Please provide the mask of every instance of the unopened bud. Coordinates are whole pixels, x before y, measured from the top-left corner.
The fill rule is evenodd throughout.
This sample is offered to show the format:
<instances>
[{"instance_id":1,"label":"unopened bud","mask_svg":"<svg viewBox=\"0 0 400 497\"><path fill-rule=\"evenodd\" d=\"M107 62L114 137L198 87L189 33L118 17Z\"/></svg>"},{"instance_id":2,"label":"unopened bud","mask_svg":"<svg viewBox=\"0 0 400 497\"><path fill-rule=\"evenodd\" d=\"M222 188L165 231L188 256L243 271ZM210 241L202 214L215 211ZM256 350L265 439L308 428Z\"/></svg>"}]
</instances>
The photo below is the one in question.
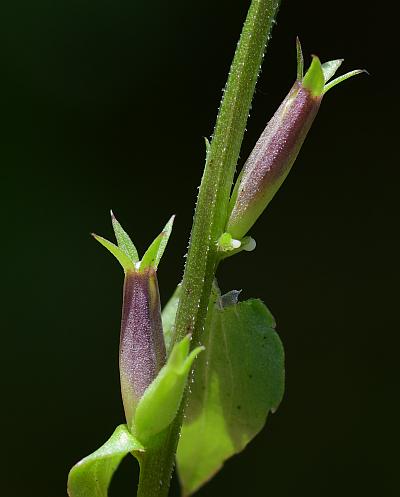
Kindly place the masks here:
<instances>
[{"instance_id":1,"label":"unopened bud","mask_svg":"<svg viewBox=\"0 0 400 497\"><path fill-rule=\"evenodd\" d=\"M230 233L233 238L240 240L250 229L271 200L287 176L297 156L319 108L323 95L334 85L350 77L363 71L357 70L340 77L330 83L326 84L341 64L341 60L330 61L322 65L318 58L314 56L310 67L303 78L303 60L300 46L298 42L298 77L290 91L266 127L246 162L236 184L231 198L230 215L226 228L226 232Z\"/></svg>"},{"instance_id":2,"label":"unopened bud","mask_svg":"<svg viewBox=\"0 0 400 497\"><path fill-rule=\"evenodd\" d=\"M149 267L142 271L127 271L125 276L119 354L120 378L122 396L127 423L130 424L136 406L145 391L155 378L166 361L166 355L161 318L160 298L155 268Z\"/></svg>"},{"instance_id":3,"label":"unopened bud","mask_svg":"<svg viewBox=\"0 0 400 497\"><path fill-rule=\"evenodd\" d=\"M174 218L172 217L144 254L141 260L131 239L116 219L112 213L112 222L117 241L117 245L97 235L93 236L114 255L123 267L125 275L124 283L119 358L121 390L127 424L131 427L136 408L145 391L155 379L166 362L166 350L163 332L159 291L156 270L164 251L170 235Z\"/></svg>"}]
</instances>

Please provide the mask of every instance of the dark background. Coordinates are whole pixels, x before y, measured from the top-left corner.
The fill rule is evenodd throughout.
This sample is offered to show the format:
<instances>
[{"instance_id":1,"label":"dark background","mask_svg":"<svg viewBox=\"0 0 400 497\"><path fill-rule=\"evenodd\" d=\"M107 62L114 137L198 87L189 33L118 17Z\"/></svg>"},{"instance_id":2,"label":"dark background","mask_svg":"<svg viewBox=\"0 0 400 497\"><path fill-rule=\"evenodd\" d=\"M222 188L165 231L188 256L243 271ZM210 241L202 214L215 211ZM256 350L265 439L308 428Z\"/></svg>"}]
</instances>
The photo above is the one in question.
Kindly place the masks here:
<instances>
[{"instance_id":1,"label":"dark background","mask_svg":"<svg viewBox=\"0 0 400 497\"><path fill-rule=\"evenodd\" d=\"M1 117L2 280L1 438L2 442L1 495L5 497L64 497L67 473L72 464L99 446L123 420L118 381L117 358L122 276L116 262L88 236L92 230L111 238L109 211L111 206L142 252L172 213L177 213L174 235L158 272L164 302L181 278L196 194L204 162L204 136L210 136L231 60L249 1L205 0L201 2L112 0L16 0L2 3L0 19ZM287 387L284 401L263 432L197 495L202 496L274 495L279 497L398 496L398 359L397 191L399 176L394 151L398 141L394 105L396 99L395 60L390 61L390 14L381 20L375 2L311 2L283 2L258 85L242 151L241 164L295 78L295 35L300 36L305 54L317 53L323 61L344 56L343 71L366 67L371 75L353 79L329 92L292 173L252 233L258 243L256 252L233 258L220 268L219 279L222 290L243 288L243 297L260 296L275 314L287 357ZM138 468L127 458L112 485L111 497L132 496ZM174 479L171 496L179 495Z\"/></svg>"}]
</instances>

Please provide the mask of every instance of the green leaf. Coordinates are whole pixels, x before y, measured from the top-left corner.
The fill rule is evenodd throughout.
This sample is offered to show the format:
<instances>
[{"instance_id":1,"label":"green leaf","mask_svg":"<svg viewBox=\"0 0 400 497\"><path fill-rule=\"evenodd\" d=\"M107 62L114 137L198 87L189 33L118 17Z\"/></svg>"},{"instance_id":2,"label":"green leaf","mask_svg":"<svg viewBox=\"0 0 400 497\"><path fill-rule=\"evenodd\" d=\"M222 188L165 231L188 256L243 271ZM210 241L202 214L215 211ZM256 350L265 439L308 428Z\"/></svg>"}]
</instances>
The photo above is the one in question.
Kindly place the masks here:
<instances>
[{"instance_id":1,"label":"green leaf","mask_svg":"<svg viewBox=\"0 0 400 497\"><path fill-rule=\"evenodd\" d=\"M115 217L112 211L111 212L112 224L118 245L121 250L127 255L129 259L135 263L139 262L139 258L137 250L128 234L127 234L118 221Z\"/></svg>"},{"instance_id":2,"label":"green leaf","mask_svg":"<svg viewBox=\"0 0 400 497\"><path fill-rule=\"evenodd\" d=\"M165 366L160 371L156 378L145 391L137 406L134 418L134 425L132 429L137 437L142 443L146 443L149 439L162 431L172 422L176 415L180 405L188 374L195 358L204 347L197 347L189 354L190 338L188 334L184 339L174 346Z\"/></svg>"},{"instance_id":3,"label":"green leaf","mask_svg":"<svg viewBox=\"0 0 400 497\"><path fill-rule=\"evenodd\" d=\"M320 61L318 57L312 55L312 62L310 66L303 79L302 85L310 91L313 96L319 96L323 93L324 89L325 80L324 75Z\"/></svg>"},{"instance_id":4,"label":"green leaf","mask_svg":"<svg viewBox=\"0 0 400 497\"><path fill-rule=\"evenodd\" d=\"M260 300L250 300L236 304L234 299L218 299L216 304L209 306L204 337L205 352L197 360L194 367L194 381L191 385L189 400L177 453L178 470L182 486L183 496L191 495L221 468L225 460L244 449L247 445L264 426L268 412L276 409L282 399L284 388L284 353L280 339L274 330L275 322L270 312ZM224 307L224 301L233 304Z\"/></svg>"},{"instance_id":5,"label":"green leaf","mask_svg":"<svg viewBox=\"0 0 400 497\"><path fill-rule=\"evenodd\" d=\"M107 497L109 484L114 473L124 456L131 452L141 452L145 449L132 435L128 430L127 425L121 425L116 428L113 434L107 442L92 454L86 457L76 464L70 471L68 479L68 493L69 497Z\"/></svg>"},{"instance_id":6,"label":"green leaf","mask_svg":"<svg viewBox=\"0 0 400 497\"><path fill-rule=\"evenodd\" d=\"M324 87L324 91L323 92L324 94L336 85L350 78L359 74L366 73L368 74L366 70L354 70L336 78Z\"/></svg>"},{"instance_id":7,"label":"green leaf","mask_svg":"<svg viewBox=\"0 0 400 497\"><path fill-rule=\"evenodd\" d=\"M92 234L93 237L113 254L126 272L130 270L135 270L134 264L131 260L126 254L123 250L106 239L96 234Z\"/></svg>"},{"instance_id":8,"label":"green leaf","mask_svg":"<svg viewBox=\"0 0 400 497\"><path fill-rule=\"evenodd\" d=\"M166 348L167 356L169 355L169 352L172 345L174 330L176 314L178 306L181 293L181 287L182 286L178 285L172 296L164 307L162 311L162 323L164 336L164 340Z\"/></svg>"},{"instance_id":9,"label":"green leaf","mask_svg":"<svg viewBox=\"0 0 400 497\"><path fill-rule=\"evenodd\" d=\"M163 254L169 239L171 233L174 220L175 216L172 216L168 222L165 226L163 230L152 243L147 250L144 255L140 264L140 271L147 267L151 266L157 269L158 265Z\"/></svg>"},{"instance_id":10,"label":"green leaf","mask_svg":"<svg viewBox=\"0 0 400 497\"><path fill-rule=\"evenodd\" d=\"M324 76L325 83L331 79L334 75L343 62L344 59L339 59L335 60L327 61L321 65Z\"/></svg>"}]
</instances>

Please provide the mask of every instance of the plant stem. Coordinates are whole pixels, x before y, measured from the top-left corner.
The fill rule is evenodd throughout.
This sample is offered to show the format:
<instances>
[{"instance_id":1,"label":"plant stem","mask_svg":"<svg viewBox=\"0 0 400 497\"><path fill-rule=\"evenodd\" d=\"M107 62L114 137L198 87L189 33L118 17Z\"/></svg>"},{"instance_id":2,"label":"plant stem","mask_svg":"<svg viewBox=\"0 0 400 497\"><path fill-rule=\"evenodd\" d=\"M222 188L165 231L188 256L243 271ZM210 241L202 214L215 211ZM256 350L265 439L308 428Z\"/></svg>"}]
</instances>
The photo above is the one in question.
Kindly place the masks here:
<instances>
[{"instance_id":1,"label":"plant stem","mask_svg":"<svg viewBox=\"0 0 400 497\"><path fill-rule=\"evenodd\" d=\"M140 476L137 497L167 497L174 465L175 453L174 447L176 447L179 436L181 422L178 423L172 423L162 434L159 438L156 446L148 448L144 453L139 456L140 470Z\"/></svg>"},{"instance_id":2,"label":"plant stem","mask_svg":"<svg viewBox=\"0 0 400 497\"><path fill-rule=\"evenodd\" d=\"M230 193L252 99L263 56L278 9L280 0L253 0L251 4L233 60L224 94L218 115L211 145L207 155L205 168L199 192L182 286L181 297L176 317L174 343L180 340L188 333L192 334L194 344L200 343L211 289L219 259L216 244L217 240L224 231L227 220ZM156 448L143 455L138 493L138 497L167 497L183 415L182 407L174 421L166 431L164 441Z\"/></svg>"}]
</instances>

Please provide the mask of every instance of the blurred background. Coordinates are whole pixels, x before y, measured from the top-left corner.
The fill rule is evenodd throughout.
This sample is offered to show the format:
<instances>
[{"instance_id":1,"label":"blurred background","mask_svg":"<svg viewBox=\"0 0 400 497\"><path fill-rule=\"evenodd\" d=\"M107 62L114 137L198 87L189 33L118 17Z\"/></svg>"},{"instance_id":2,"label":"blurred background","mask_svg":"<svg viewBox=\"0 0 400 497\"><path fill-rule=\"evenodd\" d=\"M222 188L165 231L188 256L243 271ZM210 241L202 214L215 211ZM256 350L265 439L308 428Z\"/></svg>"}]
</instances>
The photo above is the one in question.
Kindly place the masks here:
<instances>
[{"instance_id":1,"label":"blurred background","mask_svg":"<svg viewBox=\"0 0 400 497\"><path fill-rule=\"evenodd\" d=\"M117 364L122 272L115 261L88 234L93 231L111 238L109 211L111 207L142 252L173 212L177 214L173 236L158 272L164 303L181 278L196 194L204 163L204 136L211 136L224 84L249 1L205 0L201 2L117 0L12 0L0 6L1 114L1 165L2 237L1 386L2 492L3 497L65 497L68 468L104 442L123 418ZM287 369L286 395L280 408L245 452L229 461L222 472L197 494L202 497L254 495L288 497L398 496L398 436L398 241L397 200L399 172L395 165L395 80L389 72L390 14L382 21L375 4L359 1L325 4L312 0L305 3L283 1L258 84L240 161L242 165L264 127L294 81L296 73L295 36L300 35L305 55L318 54L322 60L345 57L342 71L365 67L370 73L344 83L328 93L289 179L251 232L257 243L257 251L230 259L220 269L219 280L222 290L243 289L242 298L261 297L274 313L286 351ZM138 472L132 457L124 461L111 487L110 497L133 496ZM173 479L171 497L178 496L177 480Z\"/></svg>"}]
</instances>

